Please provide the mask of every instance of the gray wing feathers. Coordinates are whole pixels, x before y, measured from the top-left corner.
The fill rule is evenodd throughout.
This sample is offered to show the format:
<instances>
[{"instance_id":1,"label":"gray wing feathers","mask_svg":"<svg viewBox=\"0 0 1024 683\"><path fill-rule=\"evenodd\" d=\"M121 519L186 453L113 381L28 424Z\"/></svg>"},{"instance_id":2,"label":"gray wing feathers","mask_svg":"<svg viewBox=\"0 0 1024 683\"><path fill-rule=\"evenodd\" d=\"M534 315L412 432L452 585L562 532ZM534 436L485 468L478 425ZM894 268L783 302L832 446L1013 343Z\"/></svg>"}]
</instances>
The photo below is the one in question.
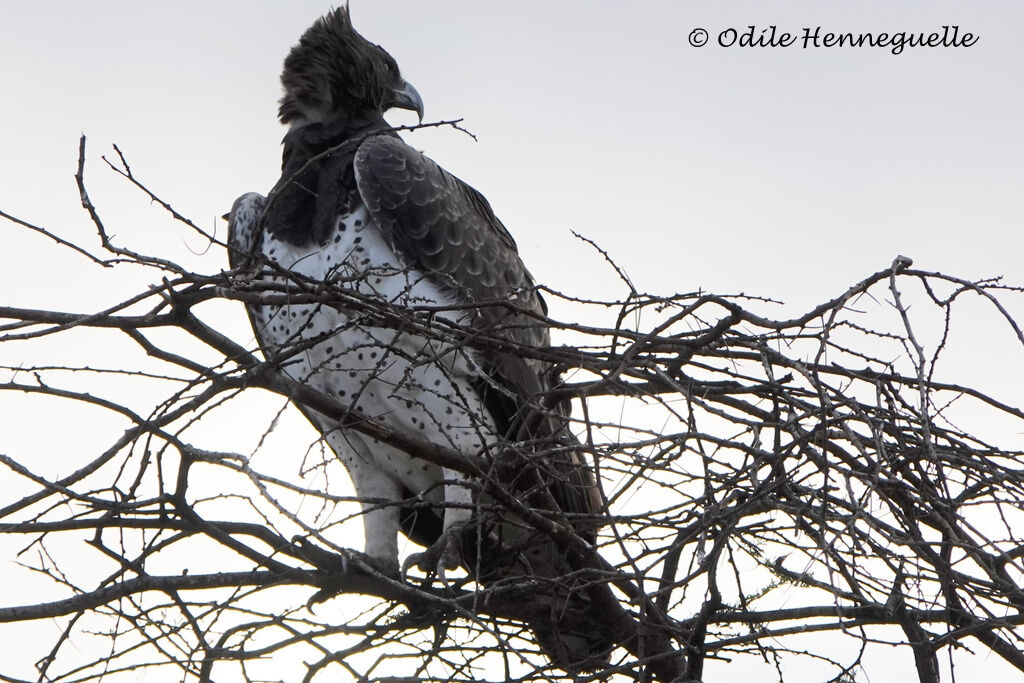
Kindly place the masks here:
<instances>
[{"instance_id":1,"label":"gray wing feathers","mask_svg":"<svg viewBox=\"0 0 1024 683\"><path fill-rule=\"evenodd\" d=\"M267 201L264 196L254 192L250 192L242 195L234 202L228 216L228 257L230 268L235 269L246 265L259 249L262 235L258 230L260 223L260 219Z\"/></svg>"},{"instance_id":2,"label":"gray wing feathers","mask_svg":"<svg viewBox=\"0 0 1024 683\"><path fill-rule=\"evenodd\" d=\"M442 278L442 284L458 289L470 302L479 303L511 299L528 310L544 313L543 303L533 289L535 283L519 257L514 240L494 214L485 198L475 190L442 169L433 161L395 137L377 135L361 144L355 156L356 179L360 194L378 225L400 251L428 272Z\"/></svg>"}]
</instances>

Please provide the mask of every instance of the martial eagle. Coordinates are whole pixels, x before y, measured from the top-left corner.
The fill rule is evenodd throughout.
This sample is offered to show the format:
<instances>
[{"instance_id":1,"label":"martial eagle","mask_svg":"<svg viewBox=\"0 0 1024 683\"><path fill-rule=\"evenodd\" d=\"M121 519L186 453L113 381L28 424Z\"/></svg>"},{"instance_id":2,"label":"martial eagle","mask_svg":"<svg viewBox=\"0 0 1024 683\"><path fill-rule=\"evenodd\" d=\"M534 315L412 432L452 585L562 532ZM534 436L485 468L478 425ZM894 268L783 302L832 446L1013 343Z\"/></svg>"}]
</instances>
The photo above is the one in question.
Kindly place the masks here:
<instances>
[{"instance_id":1,"label":"martial eagle","mask_svg":"<svg viewBox=\"0 0 1024 683\"><path fill-rule=\"evenodd\" d=\"M460 564L486 586L506 575L539 578L531 594L548 600L548 615L528 622L555 664L570 671L594 667L606 659L607 640L595 625L576 630L559 623L566 606L586 610L588 598L556 580L573 570L565 552L549 537L509 514L481 529L506 557L481 568L479 552L459 553L488 504L488 486L498 486L592 542L601 503L592 476L569 429L565 402L549 399L557 379L540 355L521 352L550 346L545 306L512 238L483 195L401 140L383 119L384 111L398 107L422 113L421 96L402 77L392 56L354 31L346 8L338 8L310 27L284 61L279 119L290 128L285 137L281 178L267 198L251 192L236 200L229 218L230 263L234 269L258 270L263 283L316 282L346 289L349 303L311 300L248 306L261 352L293 379L337 399L351 414L454 450L488 468L501 452L516 452L523 466L493 470L508 479L483 483L377 439L306 406L299 406L345 465L364 508L365 551L386 572L398 574L398 531L431 550L411 560L426 569L435 561L441 570ZM387 303L400 312L392 324L355 307L353 301Z\"/></svg>"}]
</instances>

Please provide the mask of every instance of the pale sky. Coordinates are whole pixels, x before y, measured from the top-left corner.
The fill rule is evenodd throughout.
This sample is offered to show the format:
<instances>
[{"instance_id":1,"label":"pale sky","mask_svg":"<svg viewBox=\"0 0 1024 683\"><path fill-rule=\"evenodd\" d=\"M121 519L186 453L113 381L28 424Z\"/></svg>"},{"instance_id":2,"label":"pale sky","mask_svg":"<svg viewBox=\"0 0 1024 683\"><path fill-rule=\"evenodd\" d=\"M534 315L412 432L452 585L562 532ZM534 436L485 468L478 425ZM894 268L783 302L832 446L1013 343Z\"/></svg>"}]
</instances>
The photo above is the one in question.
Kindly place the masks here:
<instances>
[{"instance_id":1,"label":"pale sky","mask_svg":"<svg viewBox=\"0 0 1024 683\"><path fill-rule=\"evenodd\" d=\"M685 2L523 1L512 2L351 0L357 30L389 50L426 102L426 121L460 118L478 141L450 129L420 132L405 138L485 194L520 245L524 260L540 281L582 297L616 297L624 291L602 259L570 234L578 231L604 247L642 290L665 295L702 288L721 293L754 293L784 300L793 313L839 293L903 253L919 267L969 278L1004 275L1013 283L1024 282L1024 137L1019 133L1024 116L1024 6L1020 2L923 0ZM209 273L227 267L220 249L198 254L203 245L105 169L100 158L115 142L151 189L201 225L212 229L239 193L269 190L279 175L281 129L276 120L280 65L291 44L330 5L320 2L0 2L0 209L93 247L97 240L73 185L79 134L89 137L88 177L95 201L118 240ZM129 287L18 227L0 220L0 303L91 311L145 285ZM795 34L821 25L823 32L934 32L949 24L980 37L971 48L909 48L897 56L885 48L726 48L716 45L721 30L772 26ZM957 675L962 682L991 678L983 664ZM687 38L699 26L711 35L707 46L692 47ZM1019 348L1007 367L1024 368ZM988 368L963 367L972 377ZM869 680L887 680L880 669Z\"/></svg>"}]
</instances>

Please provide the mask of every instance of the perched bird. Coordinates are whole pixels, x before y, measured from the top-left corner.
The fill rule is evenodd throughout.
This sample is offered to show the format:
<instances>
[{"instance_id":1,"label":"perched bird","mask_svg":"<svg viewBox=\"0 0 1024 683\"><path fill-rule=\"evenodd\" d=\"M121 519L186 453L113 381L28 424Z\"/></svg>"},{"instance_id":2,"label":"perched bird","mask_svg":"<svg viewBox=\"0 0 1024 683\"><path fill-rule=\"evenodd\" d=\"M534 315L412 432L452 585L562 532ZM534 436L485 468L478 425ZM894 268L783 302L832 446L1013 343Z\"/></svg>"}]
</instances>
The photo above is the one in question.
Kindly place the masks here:
<instances>
[{"instance_id":1,"label":"perched bird","mask_svg":"<svg viewBox=\"0 0 1024 683\"><path fill-rule=\"evenodd\" d=\"M515 351L549 346L546 307L509 234L480 193L401 140L382 117L392 107L423 113L422 100L387 52L356 33L344 6L317 20L285 58L279 118L287 126L281 178L267 198L252 192L237 199L229 216L229 249L232 268L260 268L263 282L287 283L290 275L343 288L362 301L387 302L416 324L387 324L350 304L315 301L248 306L256 337L265 356L295 380L333 397L352 414L457 452L488 469L501 452L517 454L519 466L498 468L483 482L373 438L308 407L300 406L350 472L357 496L364 501L365 552L385 571L398 574L398 531L429 549L410 561L426 569L464 566L481 584L494 585L504 577L535 577L532 598L545 600L549 613L528 623L554 664L569 671L592 669L606 661L609 644L596 625L573 629L559 622L566 608L587 609L587 597L559 579L572 570L564 548L514 515L492 515L483 535L465 532L488 517L489 486L501 487L532 507L569 525L592 544L601 502L591 473L569 428L566 406L546 400L556 381L548 363ZM470 538L483 538L496 553L465 552ZM416 318L415 308L431 312Z\"/></svg>"}]
</instances>

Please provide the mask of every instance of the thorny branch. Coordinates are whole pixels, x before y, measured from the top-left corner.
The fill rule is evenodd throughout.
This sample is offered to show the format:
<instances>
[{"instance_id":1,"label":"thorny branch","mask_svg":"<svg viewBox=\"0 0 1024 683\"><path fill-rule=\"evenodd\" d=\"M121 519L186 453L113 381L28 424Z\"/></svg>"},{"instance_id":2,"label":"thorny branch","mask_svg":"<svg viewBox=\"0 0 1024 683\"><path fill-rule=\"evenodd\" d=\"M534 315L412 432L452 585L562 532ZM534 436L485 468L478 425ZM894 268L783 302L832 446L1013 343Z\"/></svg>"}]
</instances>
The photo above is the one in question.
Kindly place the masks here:
<instances>
[{"instance_id":1,"label":"thorny branch","mask_svg":"<svg viewBox=\"0 0 1024 683\"><path fill-rule=\"evenodd\" d=\"M307 681L340 670L359 680L546 680L563 676L540 655L523 624L541 616L524 577L481 587L468 580L397 579L350 547L361 516L340 463L284 406L291 400L408 453L469 475L491 494L488 502L547 534L576 558L572 582L586 591L618 647L609 668L593 678L670 681L699 679L716 660L759 659L782 671L783 661L804 657L822 662L834 680L852 680L871 642L902 644L921 681L940 680L940 653L981 645L1024 672L1024 626L1024 474L1019 447L979 434L997 419L1019 436L1024 410L962 378L942 378L936 363L947 350L956 312L983 303L1017 349L1005 363L1019 365L1024 339L1015 315L1023 289L994 279L974 281L917 269L904 257L803 314L780 321L762 312L769 300L708 294L645 295L615 266L629 290L623 301L593 301L547 291L578 311L571 320L546 319L559 345L527 349L440 317L443 306L400 307L360 294L344 279L321 283L279 271L273 281L251 272L196 273L180 264L114 244L86 188L84 138L75 182L108 259L98 258L83 244L0 211L0 217L46 236L103 267L143 265L159 273L152 286L90 313L0 306L0 397L45 396L65 413L101 411L121 425L101 447L66 453L61 475L42 465L37 448L2 444L0 467L17 485L2 489L0 539L24 539L17 559L27 571L42 572L65 591L58 600L26 595L0 609L0 624L59 618L64 630L41 650L37 680L80 681L146 668L172 667L183 680L210 680L230 666L252 681L270 663ZM553 363L566 379L549 401L573 400L576 431L600 477L608 517L593 548L556 517L536 510L487 481L502 463L476 458L361 416L344 400L290 379L282 369L310 343L263 360L249 334L215 323L226 302L336 307L365 324L408 331L449 344L491 348ZM84 329L142 354L119 365L99 366L59 341ZM113 168L181 223L215 241L141 183L119 150ZM82 657L80 642L107 639L102 658ZM845 649L820 648L819 634L833 634L855 644ZM565 614L562 623L582 623L585 614Z\"/></svg>"}]
</instances>

